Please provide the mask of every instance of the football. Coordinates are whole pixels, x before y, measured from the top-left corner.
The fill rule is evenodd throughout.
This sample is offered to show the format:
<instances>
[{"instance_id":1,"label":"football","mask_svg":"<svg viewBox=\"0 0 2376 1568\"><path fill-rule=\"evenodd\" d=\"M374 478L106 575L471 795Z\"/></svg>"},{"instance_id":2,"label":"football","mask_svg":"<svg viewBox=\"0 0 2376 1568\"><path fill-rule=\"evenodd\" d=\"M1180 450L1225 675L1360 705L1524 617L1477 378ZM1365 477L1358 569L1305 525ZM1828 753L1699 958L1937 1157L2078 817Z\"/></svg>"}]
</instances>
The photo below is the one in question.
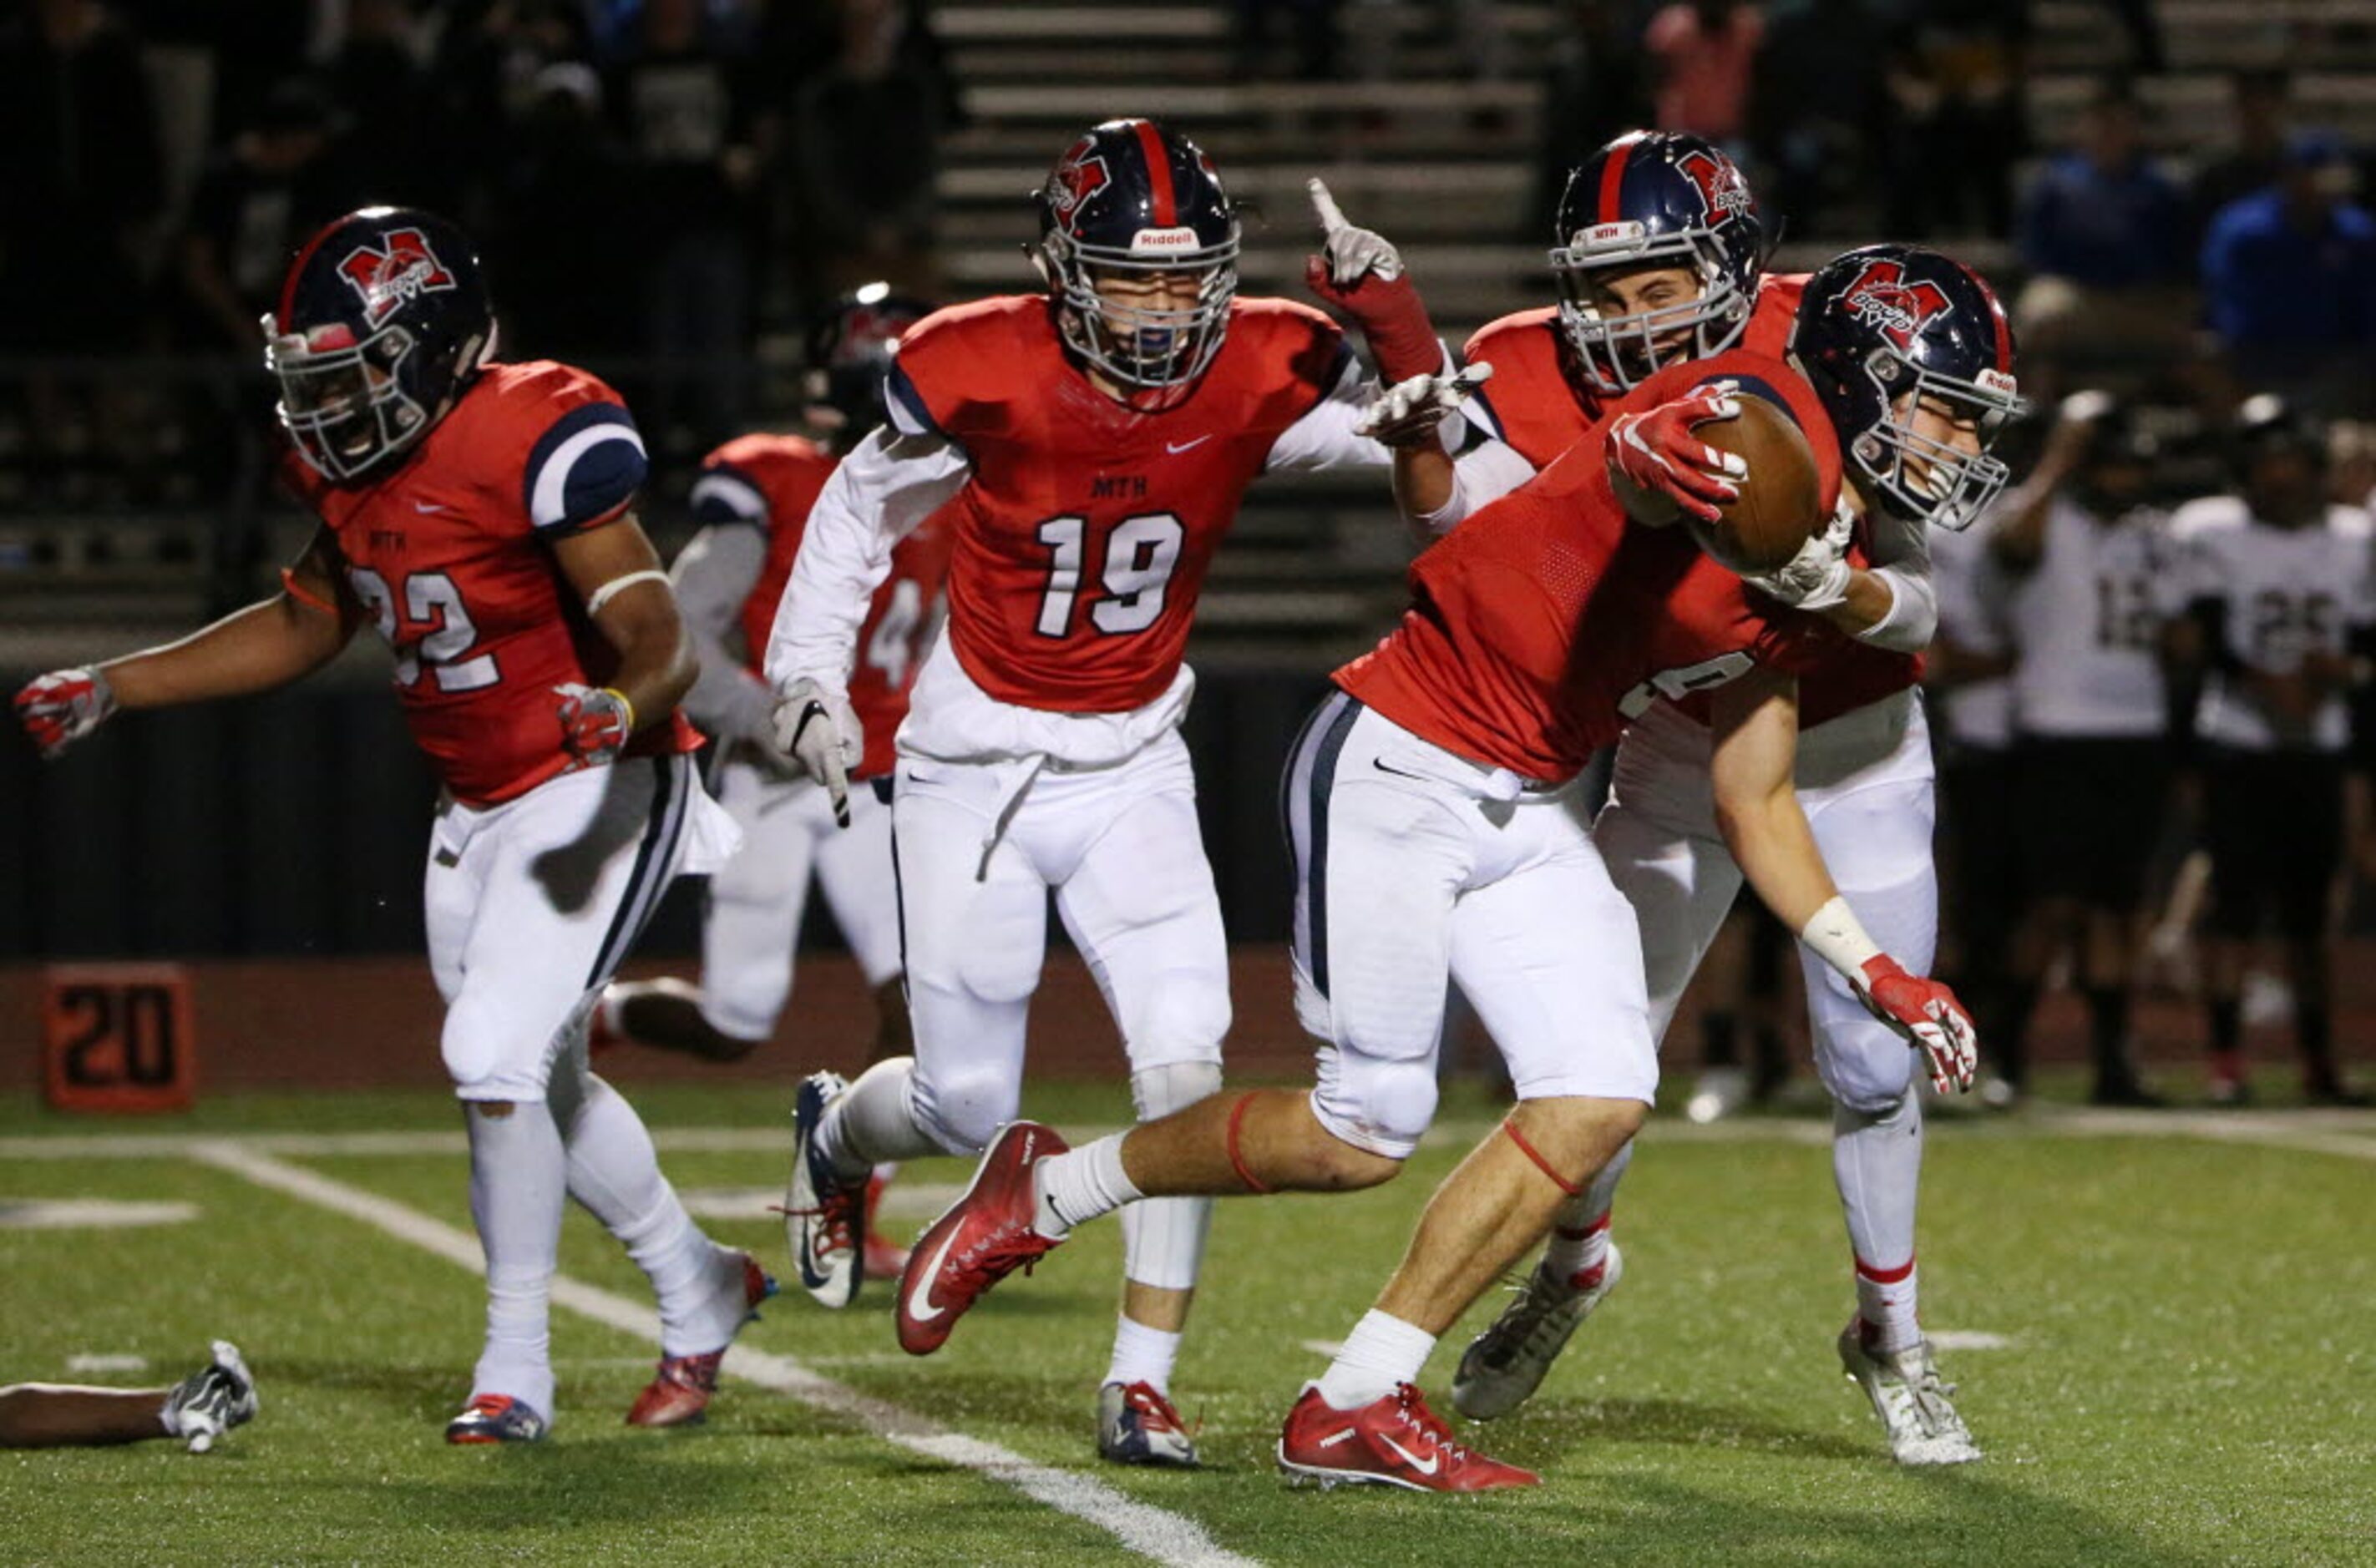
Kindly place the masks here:
<instances>
[{"instance_id":1,"label":"football","mask_svg":"<svg viewBox=\"0 0 2376 1568\"><path fill-rule=\"evenodd\" d=\"M1686 517L1684 521L1701 548L1734 572L1770 572L1788 563L1805 540L1825 522L1815 463L1808 440L1786 412L1762 398L1742 393L1739 416L1695 426L1693 433L1708 445L1743 458L1750 471L1737 500L1722 506L1720 520L1711 524Z\"/></svg>"}]
</instances>

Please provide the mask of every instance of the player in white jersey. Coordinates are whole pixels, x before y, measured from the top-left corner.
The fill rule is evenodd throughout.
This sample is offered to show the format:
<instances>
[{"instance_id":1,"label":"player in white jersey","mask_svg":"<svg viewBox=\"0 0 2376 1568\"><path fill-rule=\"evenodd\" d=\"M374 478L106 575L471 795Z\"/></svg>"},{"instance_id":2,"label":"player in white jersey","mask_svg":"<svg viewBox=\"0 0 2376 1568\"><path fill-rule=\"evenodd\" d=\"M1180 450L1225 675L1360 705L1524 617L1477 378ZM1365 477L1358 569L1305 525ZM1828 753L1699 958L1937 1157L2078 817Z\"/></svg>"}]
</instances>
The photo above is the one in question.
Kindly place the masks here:
<instances>
[{"instance_id":1,"label":"player in white jersey","mask_svg":"<svg viewBox=\"0 0 2376 1568\"><path fill-rule=\"evenodd\" d=\"M1386 449L1354 432L1375 391L1329 319L1298 303L1234 298L1240 223L1211 161L1187 138L1135 118L1097 125L1060 159L1040 197L1044 294L1008 296L938 313L904 337L888 382L892 423L848 457L817 499L766 658L784 747L835 789L859 742L845 697L860 619L900 538L928 513L953 537L945 633L925 661L898 735L892 823L915 1055L876 1064L851 1086L820 1074L799 1095L788 1231L805 1286L826 1305L845 1305L856 1287L855 1188L876 1161L980 1150L1018 1111L1028 1003L1043 966L1049 893L1119 1024L1139 1114L1159 1117L1217 1093L1230 1008L1226 945L1180 723L1194 687L1183 647L1204 574L1248 486L1269 471L1387 467ZM1141 1206L1125 1224L1125 1296L1113 1357L1099 1392L1099 1453L1121 1463L1192 1466L1195 1449L1170 1400L1169 1382L1202 1255L1211 1201L1183 1197ZM1322 292L1356 314L1382 366L1399 379L1446 362L1392 250L1337 221Z\"/></svg>"},{"instance_id":2,"label":"player in white jersey","mask_svg":"<svg viewBox=\"0 0 2376 1568\"><path fill-rule=\"evenodd\" d=\"M2128 1051L2130 989L2148 863L2163 824L2172 760L2167 744L2168 707L2159 653L2174 563L2167 516L2147 500L2157 445L2129 411L2100 392L2082 392L2065 399L2036 470L1990 519L1990 552L2013 587L2007 607L2017 656L2013 692L2022 750L2018 790L2024 875L2032 902L2018 961L2033 995L2054 954L2068 950L2090 1016L2095 1105L2158 1104L2139 1081Z\"/></svg>"},{"instance_id":3,"label":"player in white jersey","mask_svg":"<svg viewBox=\"0 0 2376 1568\"><path fill-rule=\"evenodd\" d=\"M1982 1039L1990 1041L1979 1094L1994 1109L2017 1105L2027 1086L2024 1033L2032 994L2014 973L2011 946L2027 904L2022 878L2013 695L2013 639L2006 614L2010 586L1990 554L1986 521L1971 529L1941 532L1930 540L1930 559L1938 602L1938 631L1926 661L1926 690L1935 714L1945 885L1942 906L1956 963L1950 980L1968 1004Z\"/></svg>"},{"instance_id":4,"label":"player in white jersey","mask_svg":"<svg viewBox=\"0 0 2376 1568\"><path fill-rule=\"evenodd\" d=\"M2340 1081L2332 1046L2331 897L2343 852L2346 754L2354 740L2353 699L2368 687L2376 599L2371 596L2371 522L2368 513L2326 502L2320 434L2307 419L2265 394L2246 403L2236 435L2239 491L2186 504L2171 524L2182 552L2181 593L2188 611L2170 624L2170 656L2189 691L2202 678L2192 726L2201 764L2214 893L2205 969L2214 1100L2235 1104L2249 1095L2241 1042L2240 992L2244 961L2265 916L2273 915L2282 935L2308 1098L2322 1103L2364 1103Z\"/></svg>"}]
</instances>

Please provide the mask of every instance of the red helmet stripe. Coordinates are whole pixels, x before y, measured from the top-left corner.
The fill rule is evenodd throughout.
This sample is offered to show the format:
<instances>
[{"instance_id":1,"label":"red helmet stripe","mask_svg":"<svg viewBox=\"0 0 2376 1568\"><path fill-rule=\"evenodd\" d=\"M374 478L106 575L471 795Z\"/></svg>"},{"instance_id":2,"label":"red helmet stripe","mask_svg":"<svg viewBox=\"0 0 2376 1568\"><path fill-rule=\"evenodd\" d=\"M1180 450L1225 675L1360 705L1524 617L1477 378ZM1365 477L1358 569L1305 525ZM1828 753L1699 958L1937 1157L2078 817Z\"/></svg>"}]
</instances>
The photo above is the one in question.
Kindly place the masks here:
<instances>
[{"instance_id":1,"label":"red helmet stripe","mask_svg":"<svg viewBox=\"0 0 2376 1568\"><path fill-rule=\"evenodd\" d=\"M1154 205L1153 222L1155 227L1170 228L1177 224L1176 202L1167 150L1160 134L1150 120L1139 120L1135 125L1147 168Z\"/></svg>"},{"instance_id":2,"label":"red helmet stripe","mask_svg":"<svg viewBox=\"0 0 2376 1568\"><path fill-rule=\"evenodd\" d=\"M1599 220L1604 223L1617 222L1622 217L1621 196L1622 181L1634 138L1627 137L1617 142L1604 165L1599 188Z\"/></svg>"},{"instance_id":3,"label":"red helmet stripe","mask_svg":"<svg viewBox=\"0 0 2376 1568\"><path fill-rule=\"evenodd\" d=\"M277 323L282 331L289 330L292 316L296 287L299 279L315 254L333 233L347 222L349 217L343 216L327 224L314 233L302 246L287 270L276 316Z\"/></svg>"}]
</instances>

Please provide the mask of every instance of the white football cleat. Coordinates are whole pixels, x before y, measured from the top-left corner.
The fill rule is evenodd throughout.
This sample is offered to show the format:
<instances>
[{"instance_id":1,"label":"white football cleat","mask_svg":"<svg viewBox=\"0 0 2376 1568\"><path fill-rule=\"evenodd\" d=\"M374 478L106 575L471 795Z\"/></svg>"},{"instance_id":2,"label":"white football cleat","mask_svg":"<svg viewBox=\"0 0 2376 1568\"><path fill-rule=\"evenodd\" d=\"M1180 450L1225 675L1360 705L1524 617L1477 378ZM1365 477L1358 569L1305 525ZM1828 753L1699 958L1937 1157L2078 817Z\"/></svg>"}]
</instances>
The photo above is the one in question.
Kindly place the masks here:
<instances>
[{"instance_id":1,"label":"white football cleat","mask_svg":"<svg viewBox=\"0 0 2376 1568\"><path fill-rule=\"evenodd\" d=\"M1963 1464L1984 1457L1951 1401L1955 1387L1941 1381L1927 1339L1895 1353L1870 1350L1863 1342L1861 1320L1852 1318L1836 1343L1845 1374L1862 1387L1883 1425L1896 1463L1907 1467Z\"/></svg>"},{"instance_id":2,"label":"white football cleat","mask_svg":"<svg viewBox=\"0 0 2376 1568\"><path fill-rule=\"evenodd\" d=\"M1622 1275L1622 1253L1612 1241L1598 1281L1587 1289L1576 1290L1566 1281L1548 1277L1539 1265L1529 1273L1498 1319L1467 1347L1455 1373L1452 1396L1454 1408L1466 1419L1482 1421L1499 1418L1530 1398L1578 1326L1611 1291Z\"/></svg>"}]
</instances>

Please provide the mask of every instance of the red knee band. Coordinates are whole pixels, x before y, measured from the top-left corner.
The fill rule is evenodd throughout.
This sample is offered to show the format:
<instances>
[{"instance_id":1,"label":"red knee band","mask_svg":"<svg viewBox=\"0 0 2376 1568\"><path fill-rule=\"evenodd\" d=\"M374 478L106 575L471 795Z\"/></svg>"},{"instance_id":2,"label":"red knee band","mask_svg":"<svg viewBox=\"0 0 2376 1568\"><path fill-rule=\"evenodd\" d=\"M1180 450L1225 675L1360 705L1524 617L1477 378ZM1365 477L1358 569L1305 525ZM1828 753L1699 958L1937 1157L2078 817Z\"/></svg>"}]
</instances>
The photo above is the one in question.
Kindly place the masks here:
<instances>
[{"instance_id":1,"label":"red knee band","mask_svg":"<svg viewBox=\"0 0 2376 1568\"><path fill-rule=\"evenodd\" d=\"M1226 1145L1228 1157L1234 1171L1252 1194L1266 1194L1272 1190L1256 1178L1245 1164L1240 1150L1241 1126L1247 1109L1259 1091L1248 1091L1240 1096L1233 1104L1227 1122Z\"/></svg>"},{"instance_id":2,"label":"red knee band","mask_svg":"<svg viewBox=\"0 0 2376 1568\"><path fill-rule=\"evenodd\" d=\"M1585 1190L1583 1186L1565 1178L1536 1149L1516 1128L1514 1115L1501 1123L1501 1129L1526 1156L1557 1186L1571 1198L1582 1196Z\"/></svg>"}]
</instances>

